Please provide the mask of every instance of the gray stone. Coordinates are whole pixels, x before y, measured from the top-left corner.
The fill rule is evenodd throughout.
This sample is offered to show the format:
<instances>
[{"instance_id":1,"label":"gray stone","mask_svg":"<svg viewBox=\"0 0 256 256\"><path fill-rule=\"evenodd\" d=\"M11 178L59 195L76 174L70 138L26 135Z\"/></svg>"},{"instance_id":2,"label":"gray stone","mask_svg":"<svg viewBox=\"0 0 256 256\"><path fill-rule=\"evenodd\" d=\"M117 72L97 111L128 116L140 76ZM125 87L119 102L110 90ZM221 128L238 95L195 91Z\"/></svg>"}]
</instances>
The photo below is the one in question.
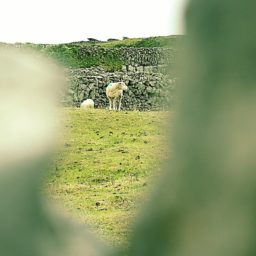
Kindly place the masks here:
<instances>
[{"instance_id":1,"label":"gray stone","mask_svg":"<svg viewBox=\"0 0 256 256\"><path fill-rule=\"evenodd\" d=\"M143 66L138 66L136 69L137 72L143 73L144 71L144 70Z\"/></svg>"},{"instance_id":2,"label":"gray stone","mask_svg":"<svg viewBox=\"0 0 256 256\"><path fill-rule=\"evenodd\" d=\"M145 90L145 85L141 83L138 83L138 89L141 91Z\"/></svg>"},{"instance_id":3,"label":"gray stone","mask_svg":"<svg viewBox=\"0 0 256 256\"><path fill-rule=\"evenodd\" d=\"M128 71L132 72L136 70L135 69L133 66L129 65L128 67Z\"/></svg>"}]
</instances>

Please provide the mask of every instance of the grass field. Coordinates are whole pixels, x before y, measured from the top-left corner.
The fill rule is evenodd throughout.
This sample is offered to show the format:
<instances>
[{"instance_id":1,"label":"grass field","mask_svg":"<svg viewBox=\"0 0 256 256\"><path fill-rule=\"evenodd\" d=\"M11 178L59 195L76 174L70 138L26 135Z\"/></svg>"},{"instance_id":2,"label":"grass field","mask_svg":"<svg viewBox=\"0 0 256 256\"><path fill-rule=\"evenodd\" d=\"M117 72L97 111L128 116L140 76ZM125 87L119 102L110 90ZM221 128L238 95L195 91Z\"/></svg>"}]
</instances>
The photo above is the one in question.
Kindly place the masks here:
<instances>
[{"instance_id":1,"label":"grass field","mask_svg":"<svg viewBox=\"0 0 256 256\"><path fill-rule=\"evenodd\" d=\"M160 171L160 163L167 159L167 153L164 128L169 112L146 112L130 111L114 112L99 109L87 110L68 108L63 110L65 127L62 139L62 149L57 155L55 165L47 182L47 189L51 198L58 201L72 215L82 223L87 223L102 239L111 244L126 243L134 216L137 210L147 197L147 193ZM174 115L170 114L170 119Z\"/></svg>"}]
</instances>

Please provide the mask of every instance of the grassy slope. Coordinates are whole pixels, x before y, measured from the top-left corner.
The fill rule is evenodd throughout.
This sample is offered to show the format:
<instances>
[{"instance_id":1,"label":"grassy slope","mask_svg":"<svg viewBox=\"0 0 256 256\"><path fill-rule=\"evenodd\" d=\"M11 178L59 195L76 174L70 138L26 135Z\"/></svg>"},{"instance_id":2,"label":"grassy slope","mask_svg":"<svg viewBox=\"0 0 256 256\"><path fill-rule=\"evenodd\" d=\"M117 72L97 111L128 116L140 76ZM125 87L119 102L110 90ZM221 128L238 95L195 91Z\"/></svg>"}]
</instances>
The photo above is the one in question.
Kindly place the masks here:
<instances>
[{"instance_id":1,"label":"grassy slope","mask_svg":"<svg viewBox=\"0 0 256 256\"><path fill-rule=\"evenodd\" d=\"M95 42L95 43L87 41L62 44L33 44L29 43L25 44L21 44L22 46L39 50L56 59L58 62L66 67L75 68L82 68L96 66L101 66L105 68L110 71L120 70L122 66L122 62L120 61L119 57L111 54L107 54L98 58L99 57L85 58L80 58L79 52L82 47L87 46L94 45L107 48L132 47L140 48L143 47L163 47L176 48L181 42L183 36L158 36L160 37L138 38L131 38L127 39L108 42Z\"/></svg>"},{"instance_id":2,"label":"grassy slope","mask_svg":"<svg viewBox=\"0 0 256 256\"><path fill-rule=\"evenodd\" d=\"M164 133L161 127L166 119L168 113L160 112L111 112L99 109L87 111L79 109L65 109L67 117L63 140L63 150L59 153L54 170L48 181L47 188L52 198L62 201L67 210L80 219L81 223L89 223L102 238L111 243L117 244L125 241L129 232L129 227L137 208L146 197L145 193L150 187L151 182L157 174L159 169L159 163L167 157L164 140Z\"/></svg>"}]
</instances>

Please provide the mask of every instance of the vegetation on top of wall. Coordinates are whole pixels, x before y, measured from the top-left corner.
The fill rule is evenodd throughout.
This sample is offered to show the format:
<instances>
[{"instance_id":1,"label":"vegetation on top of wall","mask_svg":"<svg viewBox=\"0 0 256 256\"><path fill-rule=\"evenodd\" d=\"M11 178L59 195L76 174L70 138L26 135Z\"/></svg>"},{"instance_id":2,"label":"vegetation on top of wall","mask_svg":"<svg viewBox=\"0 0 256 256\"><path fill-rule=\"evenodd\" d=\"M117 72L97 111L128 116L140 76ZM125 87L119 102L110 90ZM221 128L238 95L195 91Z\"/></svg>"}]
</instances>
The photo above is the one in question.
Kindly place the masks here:
<instances>
[{"instance_id":1,"label":"vegetation on top of wall","mask_svg":"<svg viewBox=\"0 0 256 256\"><path fill-rule=\"evenodd\" d=\"M91 55L84 57L81 53L83 47L79 45L67 44L61 44L59 45L49 45L40 50L53 58L54 58L63 65L70 68L84 68L100 66L104 68L104 69L108 71L112 71L121 70L123 64L118 55L113 53L107 52L101 55Z\"/></svg>"},{"instance_id":2,"label":"vegetation on top of wall","mask_svg":"<svg viewBox=\"0 0 256 256\"><path fill-rule=\"evenodd\" d=\"M88 38L88 41L83 41L75 42L64 44L70 46L75 45L84 46L95 45L105 47L119 47L132 47L141 48L146 47L144 48L159 47L163 47L170 48L174 47L176 48L178 44L182 41L183 36L181 35L173 35L169 36L162 36L143 38L132 38L124 37L120 40L111 38L106 41L101 41L96 39Z\"/></svg>"},{"instance_id":3,"label":"vegetation on top of wall","mask_svg":"<svg viewBox=\"0 0 256 256\"><path fill-rule=\"evenodd\" d=\"M78 44L74 43L64 44L35 44L28 43L19 45L22 47L31 48L37 50L51 57L57 61L61 65L68 68L86 68L99 66L104 68L105 70L110 72L113 71L121 70L123 63L118 55L107 51L103 54L99 54L95 55L95 54L85 56L81 54L86 46L92 46L92 44L88 43L86 45L82 43Z\"/></svg>"},{"instance_id":4,"label":"vegetation on top of wall","mask_svg":"<svg viewBox=\"0 0 256 256\"><path fill-rule=\"evenodd\" d=\"M130 47L143 48L162 47L166 47L170 48L175 47L175 49L180 42L182 38L182 36L176 35L174 36L161 36L157 37L141 38L126 38L122 40L107 42L102 42L97 44L104 47Z\"/></svg>"},{"instance_id":5,"label":"vegetation on top of wall","mask_svg":"<svg viewBox=\"0 0 256 256\"><path fill-rule=\"evenodd\" d=\"M123 61L119 55L113 51L110 52L106 51L101 54L94 55L84 56L80 54L82 50L86 47L91 46L96 46L101 47L105 49L126 47L143 48L150 48L154 47L167 48L172 48L176 49L178 45L182 38L182 36L159 36L161 37L137 38L128 38L126 37L122 40L113 40L111 39L105 42L100 41L96 39L85 41L76 42L60 44L37 44L27 43L23 44L19 43L14 44L18 47L25 47L35 49L46 54L47 55L52 57L58 62L65 67L72 68L85 68L98 66L102 67L106 70L111 72L121 70L123 64Z\"/></svg>"}]
</instances>

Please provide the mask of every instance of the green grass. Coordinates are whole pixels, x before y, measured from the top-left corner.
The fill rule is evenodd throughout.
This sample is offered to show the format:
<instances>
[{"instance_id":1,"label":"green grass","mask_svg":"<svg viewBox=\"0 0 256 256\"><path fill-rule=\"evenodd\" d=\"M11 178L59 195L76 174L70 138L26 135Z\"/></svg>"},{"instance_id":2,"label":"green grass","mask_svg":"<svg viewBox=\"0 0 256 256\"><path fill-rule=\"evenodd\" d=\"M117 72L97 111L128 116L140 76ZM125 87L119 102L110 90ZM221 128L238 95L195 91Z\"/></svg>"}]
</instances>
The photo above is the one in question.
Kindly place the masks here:
<instances>
[{"instance_id":1,"label":"green grass","mask_svg":"<svg viewBox=\"0 0 256 256\"><path fill-rule=\"evenodd\" d=\"M126 47L145 48L160 47L177 48L177 47L182 39L182 36L158 36L158 37L138 38L130 38L122 40L113 41L109 42L99 42L94 44L99 45L103 47L114 47L112 48L119 47Z\"/></svg>"},{"instance_id":2,"label":"green grass","mask_svg":"<svg viewBox=\"0 0 256 256\"><path fill-rule=\"evenodd\" d=\"M84 46L76 44L60 44L58 45L36 46L32 46L49 56L53 58L62 65L66 67L73 68L86 68L100 66L105 68L106 70L111 71L121 70L123 63L118 55L112 52L108 51L101 54L90 56L85 57L80 55L80 52Z\"/></svg>"},{"instance_id":3,"label":"green grass","mask_svg":"<svg viewBox=\"0 0 256 256\"><path fill-rule=\"evenodd\" d=\"M97 109L88 111L77 109L68 108L64 109L65 127L62 139L63 149L58 153L55 165L48 180L46 188L52 198L60 202L70 214L78 218L80 222L89 224L94 232L100 235L102 239L112 244L126 243L132 221L137 209L147 197L147 192L159 173L160 163L167 158L167 151L165 147L165 139L163 126L167 117L168 112L139 112L135 111L123 112L115 112Z\"/></svg>"},{"instance_id":4,"label":"green grass","mask_svg":"<svg viewBox=\"0 0 256 256\"><path fill-rule=\"evenodd\" d=\"M167 47L175 49L179 46L182 41L182 36L158 36L160 37L138 38L130 38L122 40L113 41L107 42L92 42L86 41L80 42L76 42L61 44L34 44L30 43L20 44L22 48L23 47L31 48L42 52L49 56L53 57L60 64L65 67L74 68L86 68L91 67L100 66L111 72L121 70L123 64L124 64L119 55L114 51L103 51L99 54L91 56L84 57L81 53L86 46L98 46L104 49L125 47L145 48L158 47Z\"/></svg>"}]
</instances>

